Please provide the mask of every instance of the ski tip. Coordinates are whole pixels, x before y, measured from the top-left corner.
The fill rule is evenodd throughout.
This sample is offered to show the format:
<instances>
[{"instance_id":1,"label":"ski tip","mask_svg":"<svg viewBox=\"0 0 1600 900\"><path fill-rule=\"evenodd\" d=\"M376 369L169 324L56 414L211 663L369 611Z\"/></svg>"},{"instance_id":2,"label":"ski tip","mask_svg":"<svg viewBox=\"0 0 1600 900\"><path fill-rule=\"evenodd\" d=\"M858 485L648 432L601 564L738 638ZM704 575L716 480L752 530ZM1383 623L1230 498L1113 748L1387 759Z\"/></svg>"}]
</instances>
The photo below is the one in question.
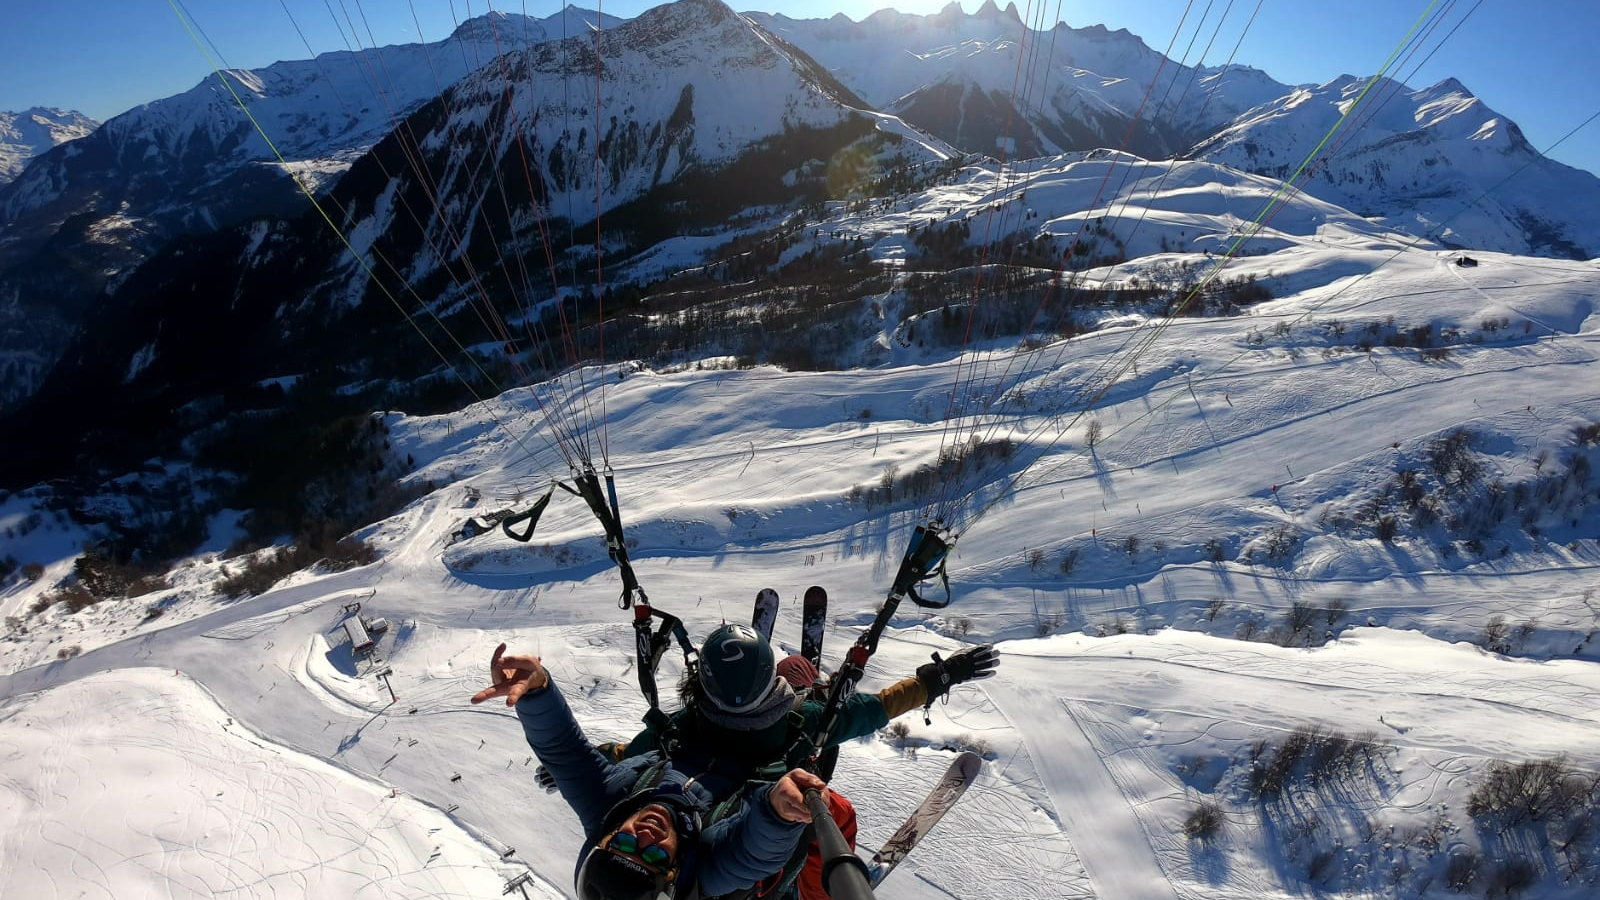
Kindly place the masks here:
<instances>
[{"instance_id":1,"label":"ski tip","mask_svg":"<svg viewBox=\"0 0 1600 900\"><path fill-rule=\"evenodd\" d=\"M983 762L982 756L973 751L967 750L961 752L952 764L952 769L958 769L966 777L975 777L981 769Z\"/></svg>"},{"instance_id":2,"label":"ski tip","mask_svg":"<svg viewBox=\"0 0 1600 900\"><path fill-rule=\"evenodd\" d=\"M766 602L774 602L778 600L779 596L775 590L769 587L759 590L757 596L756 600Z\"/></svg>"},{"instance_id":3,"label":"ski tip","mask_svg":"<svg viewBox=\"0 0 1600 900\"><path fill-rule=\"evenodd\" d=\"M813 585L806 590L804 597L805 602L811 602L826 601L828 596L826 590L820 586Z\"/></svg>"}]
</instances>

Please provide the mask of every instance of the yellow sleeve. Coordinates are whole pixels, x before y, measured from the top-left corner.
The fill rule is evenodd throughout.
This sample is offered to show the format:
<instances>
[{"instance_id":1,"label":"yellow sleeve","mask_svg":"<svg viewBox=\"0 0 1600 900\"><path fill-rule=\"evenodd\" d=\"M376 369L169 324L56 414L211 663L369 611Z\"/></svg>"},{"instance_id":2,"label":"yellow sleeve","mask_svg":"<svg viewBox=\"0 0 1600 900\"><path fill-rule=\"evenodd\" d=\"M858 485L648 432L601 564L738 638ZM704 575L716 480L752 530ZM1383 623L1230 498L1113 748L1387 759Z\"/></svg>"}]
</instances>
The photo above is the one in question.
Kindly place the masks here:
<instances>
[{"instance_id":1,"label":"yellow sleeve","mask_svg":"<svg viewBox=\"0 0 1600 900\"><path fill-rule=\"evenodd\" d=\"M927 692L919 679L913 676L903 679L880 692L878 696L884 707L887 718L891 720L907 712L927 705Z\"/></svg>"}]
</instances>

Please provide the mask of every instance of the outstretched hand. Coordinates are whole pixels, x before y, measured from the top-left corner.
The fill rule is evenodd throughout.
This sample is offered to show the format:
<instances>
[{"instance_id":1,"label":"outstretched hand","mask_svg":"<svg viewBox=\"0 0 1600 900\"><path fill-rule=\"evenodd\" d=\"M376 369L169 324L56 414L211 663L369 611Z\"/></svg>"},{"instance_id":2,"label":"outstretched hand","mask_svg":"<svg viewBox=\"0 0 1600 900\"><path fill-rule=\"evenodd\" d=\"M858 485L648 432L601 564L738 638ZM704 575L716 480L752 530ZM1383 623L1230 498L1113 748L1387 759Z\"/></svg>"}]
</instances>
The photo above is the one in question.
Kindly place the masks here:
<instances>
[{"instance_id":1,"label":"outstretched hand","mask_svg":"<svg viewBox=\"0 0 1600 900\"><path fill-rule=\"evenodd\" d=\"M992 677L1000 661L998 652L990 643L963 650L943 660L938 653L933 653L933 662L921 665L915 672L927 692L927 697L930 704L944 695L956 684Z\"/></svg>"},{"instance_id":2,"label":"outstretched hand","mask_svg":"<svg viewBox=\"0 0 1600 900\"><path fill-rule=\"evenodd\" d=\"M490 664L491 687L481 690L472 696L471 703L478 704L495 697L506 697L506 706L514 706L528 691L541 689L548 685L549 677L537 656L519 655L505 655L506 644L501 643L493 653Z\"/></svg>"},{"instance_id":3,"label":"outstretched hand","mask_svg":"<svg viewBox=\"0 0 1600 900\"><path fill-rule=\"evenodd\" d=\"M828 786L820 777L804 769L797 768L792 770L775 783L767 798L775 813L781 818L789 822L808 823L812 821L811 811L805 800L805 791L811 789L818 790L826 801Z\"/></svg>"}]
</instances>

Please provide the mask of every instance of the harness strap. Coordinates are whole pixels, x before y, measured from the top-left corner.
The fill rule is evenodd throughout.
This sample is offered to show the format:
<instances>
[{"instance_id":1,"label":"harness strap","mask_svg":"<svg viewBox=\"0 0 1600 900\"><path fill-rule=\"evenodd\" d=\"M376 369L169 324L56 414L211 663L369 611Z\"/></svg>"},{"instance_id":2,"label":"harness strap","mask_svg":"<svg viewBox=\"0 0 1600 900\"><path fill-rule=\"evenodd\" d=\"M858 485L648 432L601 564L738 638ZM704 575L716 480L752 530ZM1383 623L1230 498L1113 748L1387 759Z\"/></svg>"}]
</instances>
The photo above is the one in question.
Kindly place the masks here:
<instances>
[{"instance_id":1,"label":"harness strap","mask_svg":"<svg viewBox=\"0 0 1600 900\"><path fill-rule=\"evenodd\" d=\"M918 583L936 575L944 581L947 597L941 605L948 605L948 582L943 568L955 538L936 520L916 528L890 591L869 629L859 637L832 678L829 695L815 732L798 740L786 756L792 765L814 766L818 749L825 747L838 725L847 699L863 676L867 662L875 651L882 634L903 599L909 596L919 605L932 605L914 592Z\"/></svg>"},{"instance_id":2,"label":"harness strap","mask_svg":"<svg viewBox=\"0 0 1600 900\"><path fill-rule=\"evenodd\" d=\"M605 476L606 488L602 491L600 477L592 467L574 475L577 493L583 498L603 528L609 557L617 566L624 586L619 601L619 608L626 610L635 603L648 603L647 598L636 577L629 560L616 496L613 473L608 470Z\"/></svg>"},{"instance_id":3,"label":"harness strap","mask_svg":"<svg viewBox=\"0 0 1600 900\"><path fill-rule=\"evenodd\" d=\"M500 524L503 532L506 536L526 544L532 537L540 517L550 502L554 489L561 482L554 482L535 502L531 508L524 512L503 519ZM526 523L525 529L518 531L512 527ZM565 485L560 485L570 491Z\"/></svg>"}]
</instances>

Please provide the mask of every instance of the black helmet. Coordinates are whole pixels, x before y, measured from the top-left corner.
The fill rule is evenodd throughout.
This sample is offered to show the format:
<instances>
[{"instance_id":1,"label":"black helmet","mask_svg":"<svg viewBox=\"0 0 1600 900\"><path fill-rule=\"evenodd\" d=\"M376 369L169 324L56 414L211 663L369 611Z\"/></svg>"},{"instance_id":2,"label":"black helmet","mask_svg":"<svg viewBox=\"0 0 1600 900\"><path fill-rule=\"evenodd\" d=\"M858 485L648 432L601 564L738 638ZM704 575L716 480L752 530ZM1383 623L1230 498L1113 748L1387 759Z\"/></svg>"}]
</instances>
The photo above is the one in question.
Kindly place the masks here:
<instances>
[{"instance_id":1,"label":"black helmet","mask_svg":"<svg viewBox=\"0 0 1600 900\"><path fill-rule=\"evenodd\" d=\"M750 626L729 623L713 631L702 644L699 656L699 670L701 686L708 701L722 711L737 714L754 709L769 697L776 684L775 658L769 643Z\"/></svg>"},{"instance_id":2,"label":"black helmet","mask_svg":"<svg viewBox=\"0 0 1600 900\"><path fill-rule=\"evenodd\" d=\"M620 855L601 847L594 847L581 865L577 880L579 900L670 900L673 896L673 880L669 874L654 870L629 857Z\"/></svg>"}]
</instances>

